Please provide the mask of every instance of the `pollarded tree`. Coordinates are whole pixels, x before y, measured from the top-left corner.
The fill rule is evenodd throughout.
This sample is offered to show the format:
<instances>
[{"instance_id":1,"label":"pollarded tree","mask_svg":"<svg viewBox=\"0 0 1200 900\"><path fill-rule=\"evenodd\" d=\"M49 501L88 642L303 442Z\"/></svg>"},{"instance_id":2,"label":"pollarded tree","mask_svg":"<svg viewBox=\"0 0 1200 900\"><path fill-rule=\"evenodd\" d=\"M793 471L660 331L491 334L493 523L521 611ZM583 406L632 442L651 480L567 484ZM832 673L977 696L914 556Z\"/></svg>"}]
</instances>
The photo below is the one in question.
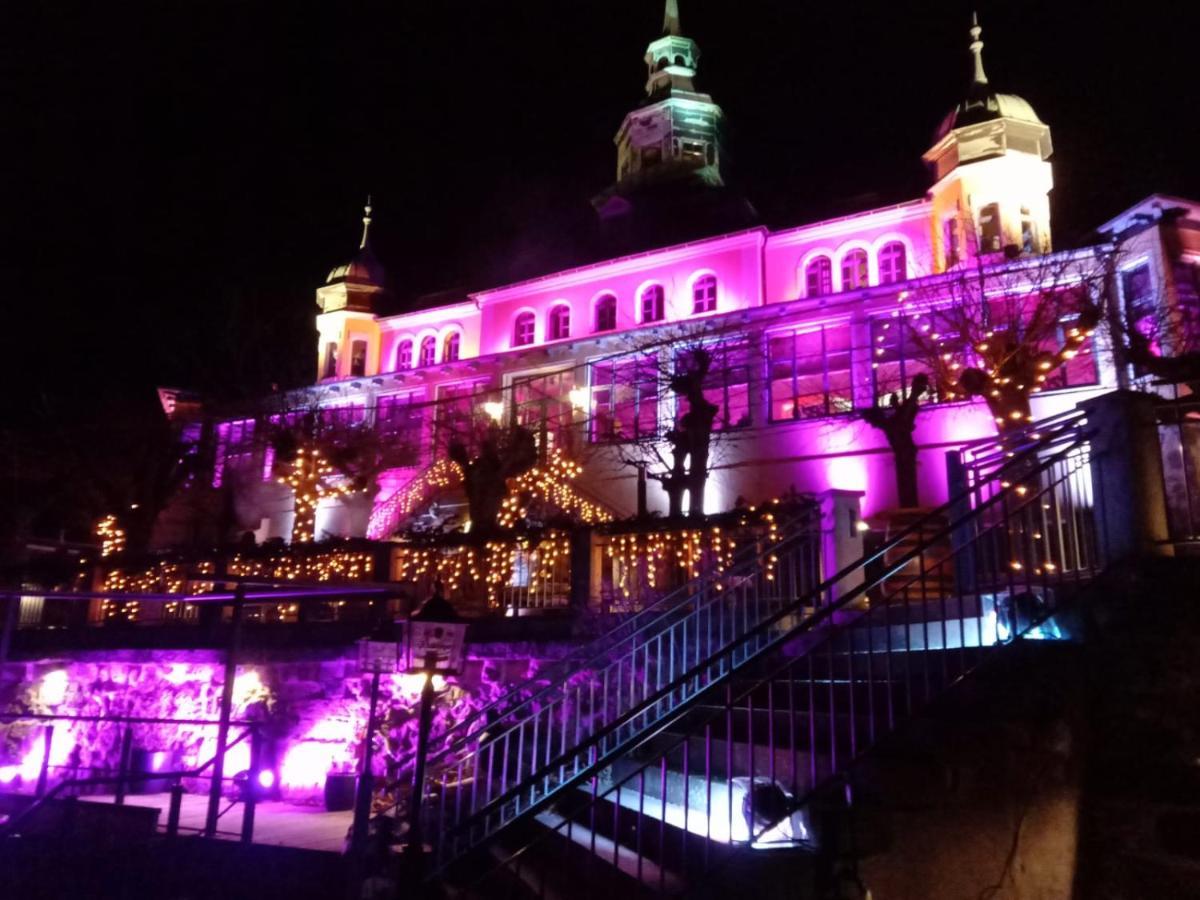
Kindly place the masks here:
<instances>
[{"instance_id":1,"label":"pollarded tree","mask_svg":"<svg viewBox=\"0 0 1200 900\"><path fill-rule=\"evenodd\" d=\"M750 388L753 353L746 335L729 329L678 327L636 340L629 351L593 368L591 428L594 436L612 443L621 462L637 470L641 478L657 481L668 498L668 516L682 516L685 495L690 498L689 511L692 516L703 515L705 488L716 457L750 425ZM639 515L646 514L639 489Z\"/></svg>"},{"instance_id":2,"label":"pollarded tree","mask_svg":"<svg viewBox=\"0 0 1200 900\"><path fill-rule=\"evenodd\" d=\"M1088 252L1070 252L1037 257L991 262L982 258L974 265L932 280L908 298L892 320L897 324L897 337L914 370L927 373L932 390L940 399L984 399L1000 434L1031 422L1031 396L1053 387L1095 382L1096 368L1091 339L1100 318L1097 300L1106 290L1105 266ZM872 350L875 357L886 357L888 352L877 346Z\"/></svg>"}]
</instances>

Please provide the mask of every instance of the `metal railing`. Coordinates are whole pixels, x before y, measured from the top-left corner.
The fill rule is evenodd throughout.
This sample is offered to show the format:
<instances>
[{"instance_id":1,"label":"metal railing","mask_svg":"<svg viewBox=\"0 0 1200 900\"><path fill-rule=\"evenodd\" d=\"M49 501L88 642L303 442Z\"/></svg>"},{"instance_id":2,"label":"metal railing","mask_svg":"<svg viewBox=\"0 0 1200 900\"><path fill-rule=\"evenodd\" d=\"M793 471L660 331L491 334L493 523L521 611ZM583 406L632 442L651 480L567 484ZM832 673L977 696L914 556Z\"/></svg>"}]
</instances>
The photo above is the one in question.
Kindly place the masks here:
<instances>
[{"instance_id":1,"label":"metal railing","mask_svg":"<svg viewBox=\"0 0 1200 900\"><path fill-rule=\"evenodd\" d=\"M130 716L97 716L25 713L0 713L0 721L43 723L40 736L41 756L32 791L17 796L30 796L33 801L0 824L0 838L22 834L25 826L34 823L39 812L60 798L72 800L97 794L96 788L113 787L113 806L126 806L129 794L141 792L146 783L167 783L170 796L165 833L172 838L180 831L180 816L186 780L213 779L211 772L220 754L214 754L207 761L192 768L155 771L138 769L133 763L135 748L135 728L182 727L199 729L220 727L220 720L198 719L176 719ZM250 721L231 721L228 725L241 729L241 733L226 744L224 752L225 765L232 749L243 742L247 742L249 767L245 772L221 776L221 783L239 788L238 792L214 818L213 826L193 829L208 836L238 834L243 842L252 842L259 791L258 774L261 769L262 751L261 723ZM53 763L56 723L80 723L115 726L120 732L118 756L115 766L78 766L67 762ZM218 832L214 825L239 803L243 804L243 817L240 832ZM54 781L55 771L76 773L86 769L89 775L73 775Z\"/></svg>"},{"instance_id":2,"label":"metal railing","mask_svg":"<svg viewBox=\"0 0 1200 900\"><path fill-rule=\"evenodd\" d=\"M486 894L517 878L543 896L558 864L569 873L574 895L605 894L612 884L599 875L617 868L653 892L670 893L744 846L809 846L820 840L808 807L818 792L843 778L848 766L916 710L978 667L995 647L1019 637L1061 637L1052 616L1064 594L1099 569L1090 497L1083 488L1091 455L1079 418L1071 424L1039 436L981 476L979 501L955 515L956 499L917 524L929 536L897 555L907 538L903 534L749 628L566 752L551 754L533 775L556 783L558 790L504 795L459 826L456 843L440 848L441 874L454 860L454 849L489 831L507 808L520 807L545 827L517 850L500 853L503 862L474 886ZM869 573L859 585L833 601L834 585L851 572ZM634 740L621 741L633 722L654 719ZM929 550L954 538L949 553L930 554ZM456 800L444 790L442 804Z\"/></svg>"},{"instance_id":3,"label":"metal railing","mask_svg":"<svg viewBox=\"0 0 1200 900\"><path fill-rule=\"evenodd\" d=\"M596 738L602 753L612 752L643 733L674 708L748 660L773 631L746 639L756 626L807 593L819 580L819 516L815 505L805 505L804 512L781 527L778 543L745 546L728 566L714 565L684 586L651 605L567 662L554 682L507 713L492 718L485 727L451 743L431 768L430 783L440 786L438 802L424 804L423 833L431 838L443 860L467 849L559 791L588 763ZM741 649L725 658L719 652L730 645Z\"/></svg>"}]
</instances>

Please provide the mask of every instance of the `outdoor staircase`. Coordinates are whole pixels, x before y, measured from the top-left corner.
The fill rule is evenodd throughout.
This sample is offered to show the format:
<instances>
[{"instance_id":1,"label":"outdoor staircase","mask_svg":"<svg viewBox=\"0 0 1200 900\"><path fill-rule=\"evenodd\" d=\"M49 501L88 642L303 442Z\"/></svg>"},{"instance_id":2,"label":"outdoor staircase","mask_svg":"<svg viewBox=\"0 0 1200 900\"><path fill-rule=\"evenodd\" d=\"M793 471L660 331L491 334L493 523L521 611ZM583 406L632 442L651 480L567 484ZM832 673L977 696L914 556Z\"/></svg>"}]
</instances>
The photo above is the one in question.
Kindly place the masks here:
<instances>
[{"instance_id":1,"label":"outdoor staircase","mask_svg":"<svg viewBox=\"0 0 1200 900\"><path fill-rule=\"evenodd\" d=\"M558 678L532 694L513 694L461 728L430 767L432 795L423 800L423 836L432 846L431 875L487 897L502 893L540 896L721 894L750 858L758 875L777 867L784 879L806 870L819 880L836 877L813 851L834 841L846 806L847 774L852 763L924 706L975 670L1015 636L1053 638L1061 633L1051 616L1062 597L1099 569L1087 495L1088 445L1081 417L1069 414L963 452L969 489L845 570L820 577L814 567L816 532L808 518L789 523L776 546L755 549L724 571L707 572L562 663ZM757 896L773 896L769 879Z\"/></svg>"}]
</instances>

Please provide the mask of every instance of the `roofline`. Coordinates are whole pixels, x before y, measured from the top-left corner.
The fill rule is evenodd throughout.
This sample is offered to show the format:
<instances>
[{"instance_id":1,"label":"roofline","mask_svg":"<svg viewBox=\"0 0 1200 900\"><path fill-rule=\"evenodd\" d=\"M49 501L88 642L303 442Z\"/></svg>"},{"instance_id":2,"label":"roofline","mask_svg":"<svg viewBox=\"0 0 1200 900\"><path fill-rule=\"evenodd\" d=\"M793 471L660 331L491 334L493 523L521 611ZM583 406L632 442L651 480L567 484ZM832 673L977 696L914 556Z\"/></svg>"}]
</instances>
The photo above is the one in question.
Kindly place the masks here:
<instances>
[{"instance_id":1,"label":"roofline","mask_svg":"<svg viewBox=\"0 0 1200 900\"><path fill-rule=\"evenodd\" d=\"M1144 197L1140 200L1128 206L1116 215L1096 228L1096 232L1104 232L1113 229L1118 221L1129 215L1137 208L1156 200L1171 202L1193 207L1200 207L1200 201L1189 199L1174 195L1155 192Z\"/></svg>"},{"instance_id":2,"label":"roofline","mask_svg":"<svg viewBox=\"0 0 1200 900\"><path fill-rule=\"evenodd\" d=\"M930 201L925 197L886 206L869 209L859 212L799 225L768 233L768 242L784 242L793 237L809 231L825 228L839 224L848 224L872 216L892 212L898 212L911 210L915 212L929 205Z\"/></svg>"},{"instance_id":3,"label":"roofline","mask_svg":"<svg viewBox=\"0 0 1200 900\"><path fill-rule=\"evenodd\" d=\"M608 259L492 288L488 288L468 293L468 297L481 305L486 301L539 284L553 284L561 280L621 265L671 252L678 253L709 246L715 243L736 243L758 237L764 242L771 232L764 226L757 226L753 228L666 246Z\"/></svg>"}]
</instances>

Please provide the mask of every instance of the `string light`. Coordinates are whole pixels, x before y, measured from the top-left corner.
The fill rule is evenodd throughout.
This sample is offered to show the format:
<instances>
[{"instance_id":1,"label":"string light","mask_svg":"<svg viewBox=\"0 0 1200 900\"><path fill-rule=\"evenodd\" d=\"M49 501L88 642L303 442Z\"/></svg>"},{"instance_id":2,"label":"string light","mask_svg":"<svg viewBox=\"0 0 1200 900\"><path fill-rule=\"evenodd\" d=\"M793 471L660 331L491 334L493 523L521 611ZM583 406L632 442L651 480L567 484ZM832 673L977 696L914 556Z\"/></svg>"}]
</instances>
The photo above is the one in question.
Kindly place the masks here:
<instances>
[{"instance_id":1,"label":"string light","mask_svg":"<svg viewBox=\"0 0 1200 900\"><path fill-rule=\"evenodd\" d=\"M96 524L94 530L95 535L101 539L101 558L121 553L124 549L126 544L126 532L119 525L115 515L110 514L100 519Z\"/></svg>"},{"instance_id":2,"label":"string light","mask_svg":"<svg viewBox=\"0 0 1200 900\"><path fill-rule=\"evenodd\" d=\"M297 454L288 473L278 478L278 482L292 489L294 496L294 517L292 529L292 543L311 542L314 538L316 508L325 497L342 497L355 492L354 488L344 482L334 482L335 469L326 459L318 447L302 447L297 450Z\"/></svg>"}]
</instances>

